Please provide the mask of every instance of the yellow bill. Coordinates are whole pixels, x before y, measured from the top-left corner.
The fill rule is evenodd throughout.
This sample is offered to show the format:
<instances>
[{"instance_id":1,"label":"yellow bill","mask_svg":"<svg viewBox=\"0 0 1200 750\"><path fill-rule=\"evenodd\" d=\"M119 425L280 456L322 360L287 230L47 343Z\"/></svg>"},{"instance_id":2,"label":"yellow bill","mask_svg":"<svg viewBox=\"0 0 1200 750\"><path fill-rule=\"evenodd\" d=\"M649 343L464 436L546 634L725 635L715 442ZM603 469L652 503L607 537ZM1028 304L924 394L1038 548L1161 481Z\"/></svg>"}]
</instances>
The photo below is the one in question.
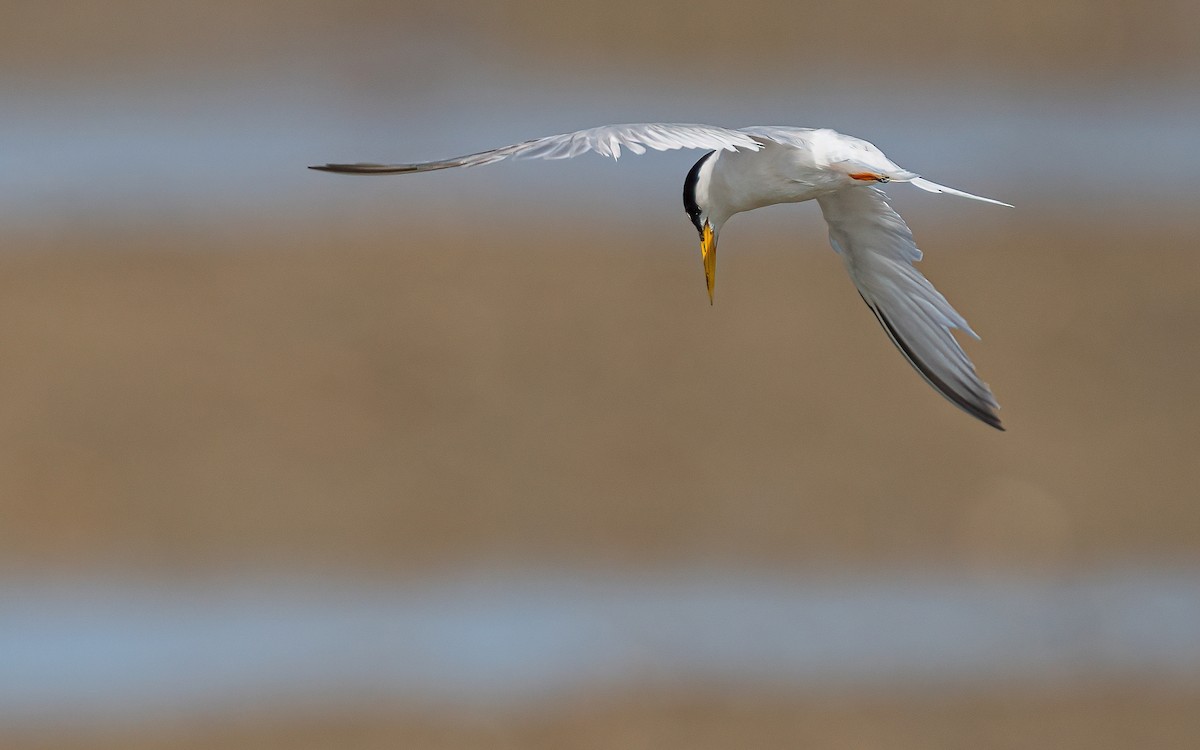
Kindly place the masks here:
<instances>
[{"instance_id":1,"label":"yellow bill","mask_svg":"<svg viewBox=\"0 0 1200 750\"><path fill-rule=\"evenodd\" d=\"M710 224L706 221L701 234L701 249L708 294L710 298L710 306L713 302L716 267L716 238Z\"/></svg>"}]
</instances>

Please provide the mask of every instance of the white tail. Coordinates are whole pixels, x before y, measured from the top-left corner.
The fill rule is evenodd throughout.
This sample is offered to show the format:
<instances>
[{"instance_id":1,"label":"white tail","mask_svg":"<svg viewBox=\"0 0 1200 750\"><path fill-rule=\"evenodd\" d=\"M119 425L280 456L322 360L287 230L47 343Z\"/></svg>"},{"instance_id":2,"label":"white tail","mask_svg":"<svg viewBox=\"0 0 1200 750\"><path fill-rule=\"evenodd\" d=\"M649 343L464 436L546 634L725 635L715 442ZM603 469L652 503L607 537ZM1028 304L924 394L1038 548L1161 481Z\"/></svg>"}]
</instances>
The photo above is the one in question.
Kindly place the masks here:
<instances>
[{"instance_id":1,"label":"white tail","mask_svg":"<svg viewBox=\"0 0 1200 750\"><path fill-rule=\"evenodd\" d=\"M1012 205L992 199L971 194L952 188L934 183L923 178L918 177L910 180L910 184L928 192L942 194L948 194L1007 207L1013 207Z\"/></svg>"}]
</instances>

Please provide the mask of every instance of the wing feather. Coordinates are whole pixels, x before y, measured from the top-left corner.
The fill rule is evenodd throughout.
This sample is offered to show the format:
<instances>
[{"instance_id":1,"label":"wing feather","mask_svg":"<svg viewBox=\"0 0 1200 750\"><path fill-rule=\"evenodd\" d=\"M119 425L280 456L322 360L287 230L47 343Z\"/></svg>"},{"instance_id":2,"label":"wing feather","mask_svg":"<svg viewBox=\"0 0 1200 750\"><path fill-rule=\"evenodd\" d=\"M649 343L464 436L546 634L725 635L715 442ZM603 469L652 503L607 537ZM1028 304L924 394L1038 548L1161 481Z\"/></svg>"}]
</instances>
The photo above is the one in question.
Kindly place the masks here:
<instances>
[{"instance_id":1,"label":"wing feather","mask_svg":"<svg viewBox=\"0 0 1200 750\"><path fill-rule=\"evenodd\" d=\"M992 427L1003 430L997 411L999 407L989 388L977 376L974 366L950 331L956 327L976 337L963 318L913 265L922 258L908 227L888 203L882 192L870 187L851 186L817 199L828 224L831 245L841 255L849 273L864 300L899 350L926 381L953 404Z\"/></svg>"},{"instance_id":2,"label":"wing feather","mask_svg":"<svg viewBox=\"0 0 1200 750\"><path fill-rule=\"evenodd\" d=\"M316 170L355 174L390 174L423 172L458 167L470 167L494 163L509 158L538 159L556 159L571 158L591 151L617 160L623 148L636 155L644 154L648 149L662 151L684 148L733 151L739 149L758 150L762 145L746 132L707 125L693 124L643 123L639 124L609 125L535 139L482 152L435 161L406 164L328 164L309 167Z\"/></svg>"}]
</instances>

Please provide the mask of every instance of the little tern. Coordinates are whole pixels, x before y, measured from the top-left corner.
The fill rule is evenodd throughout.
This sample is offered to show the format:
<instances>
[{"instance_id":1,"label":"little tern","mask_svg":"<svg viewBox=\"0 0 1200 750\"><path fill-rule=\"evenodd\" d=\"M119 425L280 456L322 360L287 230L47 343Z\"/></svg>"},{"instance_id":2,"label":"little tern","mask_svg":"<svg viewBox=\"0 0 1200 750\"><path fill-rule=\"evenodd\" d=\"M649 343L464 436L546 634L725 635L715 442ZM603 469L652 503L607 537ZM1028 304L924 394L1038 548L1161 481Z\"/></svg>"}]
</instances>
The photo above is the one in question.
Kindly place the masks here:
<instances>
[{"instance_id":1,"label":"little tern","mask_svg":"<svg viewBox=\"0 0 1200 750\"><path fill-rule=\"evenodd\" d=\"M699 234L707 291L712 305L715 280L717 243L722 226L735 214L770 205L817 200L828 226L830 240L862 297L897 348L928 383L955 406L998 430L1003 430L995 398L951 332L956 327L978 339L965 320L913 265L922 257L910 230L876 185L901 181L932 193L942 193L1005 206L1010 205L940 185L899 167L870 142L830 130L779 126L757 126L733 129L697 124L644 123L604 126L536 139L473 154L435 161L406 164L324 164L311 169L358 175L402 174L490 164L509 158L564 159L591 152L618 159L623 148L634 154L687 148L709 150L689 171L683 187L684 208Z\"/></svg>"}]
</instances>

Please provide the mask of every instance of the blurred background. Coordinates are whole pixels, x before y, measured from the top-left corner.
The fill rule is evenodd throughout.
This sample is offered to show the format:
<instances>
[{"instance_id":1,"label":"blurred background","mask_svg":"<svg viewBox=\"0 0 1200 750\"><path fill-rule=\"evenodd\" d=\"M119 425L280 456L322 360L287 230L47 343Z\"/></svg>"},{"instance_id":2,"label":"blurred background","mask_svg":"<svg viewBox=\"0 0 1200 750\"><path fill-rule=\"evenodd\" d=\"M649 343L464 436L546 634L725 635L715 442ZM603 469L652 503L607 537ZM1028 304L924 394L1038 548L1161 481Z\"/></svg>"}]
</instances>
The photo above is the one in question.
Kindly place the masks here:
<instances>
[{"instance_id":1,"label":"blurred background","mask_svg":"<svg viewBox=\"0 0 1200 750\"><path fill-rule=\"evenodd\" d=\"M921 2L382 2L4 2L0 61L0 745L6 748L614 747L1103 748L1200 746L1200 354L1195 173L1200 173L1200 5L1169 0ZM902 165L951 186L1015 203L1014 211L893 186L889 191L928 256L921 267L984 338L964 345L1001 402L1008 433L994 432L945 403L911 371L852 290L814 205L776 207L735 219L722 235L721 279L712 308L679 190L698 152L519 163L411 178L353 179L305 170L323 161L412 161L453 155L599 124L634 121L827 126L871 140Z\"/></svg>"}]
</instances>

